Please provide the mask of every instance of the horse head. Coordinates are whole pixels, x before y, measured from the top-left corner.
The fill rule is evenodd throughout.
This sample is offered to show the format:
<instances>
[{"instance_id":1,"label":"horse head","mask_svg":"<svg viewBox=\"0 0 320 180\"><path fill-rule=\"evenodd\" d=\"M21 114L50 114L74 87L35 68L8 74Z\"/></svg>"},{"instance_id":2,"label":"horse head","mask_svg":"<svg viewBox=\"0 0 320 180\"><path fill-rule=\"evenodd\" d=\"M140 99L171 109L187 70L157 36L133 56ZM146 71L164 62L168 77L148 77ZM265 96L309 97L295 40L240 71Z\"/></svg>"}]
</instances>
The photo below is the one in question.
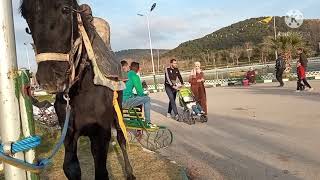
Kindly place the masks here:
<instances>
[{"instance_id":1,"label":"horse head","mask_svg":"<svg viewBox=\"0 0 320 180\"><path fill-rule=\"evenodd\" d=\"M76 0L23 0L21 4L21 14L28 24L35 46L37 55L43 55L42 58L37 58L38 67L36 75L38 82L42 88L52 93L63 92L65 89L69 81L69 76L70 64L67 58L72 46L72 41L78 37L77 28L77 20L75 10L79 7ZM49 53L53 53L57 56L45 56ZM62 55L60 57L56 54Z\"/></svg>"}]
</instances>

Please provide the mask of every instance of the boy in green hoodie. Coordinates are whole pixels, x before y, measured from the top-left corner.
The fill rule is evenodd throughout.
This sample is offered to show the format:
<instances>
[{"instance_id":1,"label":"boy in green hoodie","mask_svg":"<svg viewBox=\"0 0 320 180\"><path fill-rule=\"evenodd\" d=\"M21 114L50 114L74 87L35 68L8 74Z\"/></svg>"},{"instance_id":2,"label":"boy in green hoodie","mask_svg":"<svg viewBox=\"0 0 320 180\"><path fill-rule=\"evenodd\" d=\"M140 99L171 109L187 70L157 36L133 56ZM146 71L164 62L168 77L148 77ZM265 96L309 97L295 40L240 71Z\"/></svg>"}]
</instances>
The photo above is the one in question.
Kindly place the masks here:
<instances>
[{"instance_id":1,"label":"boy in green hoodie","mask_svg":"<svg viewBox=\"0 0 320 180\"><path fill-rule=\"evenodd\" d=\"M145 120L150 127L153 127L150 120L150 115L151 105L150 101L151 101L150 97L145 94L142 85L140 78L137 74L139 70L139 63L135 62L132 62L130 66L130 70L131 69L128 73L128 79L126 82L126 88L123 92L123 108L132 108L136 107L142 104L144 108ZM133 89L135 89L137 93L137 95L133 94Z\"/></svg>"}]
</instances>

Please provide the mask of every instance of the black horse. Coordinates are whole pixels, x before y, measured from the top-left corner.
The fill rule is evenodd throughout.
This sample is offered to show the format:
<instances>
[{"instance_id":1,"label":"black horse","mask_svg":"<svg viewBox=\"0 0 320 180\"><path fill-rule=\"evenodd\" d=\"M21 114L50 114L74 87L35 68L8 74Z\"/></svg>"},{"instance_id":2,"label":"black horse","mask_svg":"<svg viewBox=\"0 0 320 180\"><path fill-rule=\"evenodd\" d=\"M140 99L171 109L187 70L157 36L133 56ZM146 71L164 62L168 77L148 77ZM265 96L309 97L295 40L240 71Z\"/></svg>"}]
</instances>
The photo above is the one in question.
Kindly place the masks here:
<instances>
[{"instance_id":1,"label":"black horse","mask_svg":"<svg viewBox=\"0 0 320 180\"><path fill-rule=\"evenodd\" d=\"M77 180L81 179L81 171L77 154L77 144L79 136L89 136L91 144L91 151L94 159L95 169L95 179L109 179L106 165L108 148L111 136L111 128L113 123L117 130L117 138L123 153L125 164L127 179L135 179L132 168L129 161L126 149L126 143L124 135L120 129L116 114L113 105L113 90L103 86L96 86L93 81L94 75L92 63L88 59L87 51L83 51L81 55L83 68L79 66L74 70L78 78L76 82L70 85L70 67L73 62L63 61L57 61L57 59L51 59L44 61L38 63L37 79L41 87L50 92L56 94L56 98L55 107L60 125L64 125L64 120L66 113L66 102L64 98L66 94L70 97L71 113L69 128L64 142L65 148L65 154L63 168L68 179ZM21 7L21 12L28 24L29 28L28 33L32 35L37 54L44 53L55 53L68 54L71 50L73 46L73 42L79 37L78 28L77 15L81 14L84 26L91 40L95 38L96 34L94 29L86 18L79 10L79 6L76 0L22 0ZM122 94L120 91L118 101L121 106Z\"/></svg>"}]
</instances>

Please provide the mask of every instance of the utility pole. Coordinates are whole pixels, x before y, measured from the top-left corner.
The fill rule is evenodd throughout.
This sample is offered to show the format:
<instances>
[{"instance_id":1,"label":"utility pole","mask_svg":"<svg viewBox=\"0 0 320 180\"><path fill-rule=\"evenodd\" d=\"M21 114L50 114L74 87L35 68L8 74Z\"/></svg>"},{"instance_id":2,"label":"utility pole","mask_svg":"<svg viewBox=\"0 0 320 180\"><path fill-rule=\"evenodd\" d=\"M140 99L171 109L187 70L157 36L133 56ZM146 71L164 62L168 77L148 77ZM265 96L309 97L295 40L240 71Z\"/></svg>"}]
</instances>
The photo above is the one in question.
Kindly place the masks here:
<instances>
[{"instance_id":1,"label":"utility pole","mask_svg":"<svg viewBox=\"0 0 320 180\"><path fill-rule=\"evenodd\" d=\"M0 63L1 61L0 72L0 126L2 143L8 143L17 141L20 137L21 133L21 126L19 108L19 95L15 94L17 90L16 83L18 75L17 62L15 40L13 20L12 4L12 0L0 0L0 25L1 29L0 34ZM4 165L5 180L27 180L27 175L26 171L22 170L7 164ZM24 153L17 153L12 157L19 159L24 160Z\"/></svg>"}]
</instances>

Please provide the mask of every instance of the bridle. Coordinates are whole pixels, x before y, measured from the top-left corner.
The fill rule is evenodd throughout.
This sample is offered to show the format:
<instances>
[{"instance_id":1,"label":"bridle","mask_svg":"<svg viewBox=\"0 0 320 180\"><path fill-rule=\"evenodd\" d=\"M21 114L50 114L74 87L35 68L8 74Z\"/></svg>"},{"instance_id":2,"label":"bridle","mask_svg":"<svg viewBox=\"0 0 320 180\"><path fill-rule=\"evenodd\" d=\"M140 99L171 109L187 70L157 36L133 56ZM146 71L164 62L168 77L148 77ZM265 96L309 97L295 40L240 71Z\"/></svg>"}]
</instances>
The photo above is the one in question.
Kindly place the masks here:
<instances>
[{"instance_id":1,"label":"bridle","mask_svg":"<svg viewBox=\"0 0 320 180\"><path fill-rule=\"evenodd\" d=\"M67 72L68 80L68 82L64 90L64 94L66 95L68 94L71 87L79 80L81 75L87 64L87 55L82 56L83 44L83 36L84 32L87 36L86 32L80 31L80 29L84 29L83 26L83 22L81 16L82 11L73 8L73 4L71 7L67 6L64 7L70 11L71 21L72 25L71 26L71 42L70 40L71 47L69 52L67 53L58 53L54 52L42 53L36 54L36 60L37 64L48 61L68 62L69 64L69 68ZM76 13L77 17L77 23L79 36L75 41L74 38L74 26L73 22L74 18L74 13ZM76 69L78 69L78 72L76 76L76 73Z\"/></svg>"}]
</instances>

